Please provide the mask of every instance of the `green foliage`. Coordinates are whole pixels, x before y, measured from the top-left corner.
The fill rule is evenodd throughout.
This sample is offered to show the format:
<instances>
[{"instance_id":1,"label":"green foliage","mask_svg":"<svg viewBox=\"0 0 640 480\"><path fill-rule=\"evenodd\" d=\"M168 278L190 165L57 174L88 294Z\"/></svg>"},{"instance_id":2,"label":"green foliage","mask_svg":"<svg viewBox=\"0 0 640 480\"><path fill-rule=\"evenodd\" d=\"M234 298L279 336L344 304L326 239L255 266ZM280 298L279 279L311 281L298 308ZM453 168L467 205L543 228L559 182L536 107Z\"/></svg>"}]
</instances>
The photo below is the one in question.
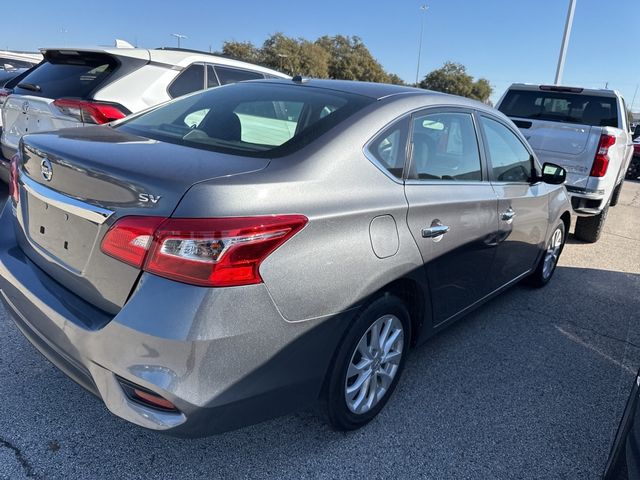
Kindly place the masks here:
<instances>
[{"instance_id":1,"label":"green foliage","mask_svg":"<svg viewBox=\"0 0 640 480\"><path fill-rule=\"evenodd\" d=\"M493 90L487 79L481 78L475 81L472 76L466 73L466 69L462 64L451 62L446 62L441 68L431 72L417 85L422 88L450 94L463 96L488 103Z\"/></svg>"},{"instance_id":2,"label":"green foliage","mask_svg":"<svg viewBox=\"0 0 640 480\"><path fill-rule=\"evenodd\" d=\"M316 78L328 78L404 84L403 80L395 74L388 74L371 53L359 37L338 35L321 37L314 42L301 38L292 38L278 32L266 39L261 48L257 48L250 42L229 41L224 43L222 53L248 62L261 64L291 75L301 75Z\"/></svg>"},{"instance_id":3,"label":"green foliage","mask_svg":"<svg viewBox=\"0 0 640 480\"><path fill-rule=\"evenodd\" d=\"M258 64L262 63L262 58L261 51L254 46L251 42L244 42L228 41L223 43L222 53L227 56L252 63Z\"/></svg>"}]
</instances>

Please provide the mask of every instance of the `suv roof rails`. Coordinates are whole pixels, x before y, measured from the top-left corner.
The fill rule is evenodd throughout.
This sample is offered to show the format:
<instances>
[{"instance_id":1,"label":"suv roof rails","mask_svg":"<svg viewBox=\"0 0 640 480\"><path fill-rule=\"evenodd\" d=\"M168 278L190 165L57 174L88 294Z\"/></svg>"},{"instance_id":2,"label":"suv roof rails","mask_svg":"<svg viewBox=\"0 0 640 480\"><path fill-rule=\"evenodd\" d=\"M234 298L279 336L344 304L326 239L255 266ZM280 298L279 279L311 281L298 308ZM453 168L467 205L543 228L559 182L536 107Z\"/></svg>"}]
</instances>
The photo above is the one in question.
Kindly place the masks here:
<instances>
[{"instance_id":1,"label":"suv roof rails","mask_svg":"<svg viewBox=\"0 0 640 480\"><path fill-rule=\"evenodd\" d=\"M154 49L157 50L173 51L184 52L195 53L214 56L223 56L225 55L220 55L212 52L202 51L203 50L190 49L174 47L158 47Z\"/></svg>"}]
</instances>

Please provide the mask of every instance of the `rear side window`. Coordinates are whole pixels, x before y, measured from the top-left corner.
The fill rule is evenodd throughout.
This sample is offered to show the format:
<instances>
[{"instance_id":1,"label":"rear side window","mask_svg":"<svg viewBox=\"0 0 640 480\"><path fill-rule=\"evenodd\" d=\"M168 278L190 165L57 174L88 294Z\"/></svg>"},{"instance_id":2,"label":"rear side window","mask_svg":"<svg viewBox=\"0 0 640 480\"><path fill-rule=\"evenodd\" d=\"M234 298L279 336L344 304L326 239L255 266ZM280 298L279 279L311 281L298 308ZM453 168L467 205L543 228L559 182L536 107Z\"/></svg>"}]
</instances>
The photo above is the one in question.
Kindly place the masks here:
<instances>
[{"instance_id":1,"label":"rear side window","mask_svg":"<svg viewBox=\"0 0 640 480\"><path fill-rule=\"evenodd\" d=\"M173 98L179 97L203 89L205 84L205 79L204 64L192 64L180 73L176 79L171 84L168 89L169 94Z\"/></svg>"},{"instance_id":2,"label":"rear side window","mask_svg":"<svg viewBox=\"0 0 640 480\"><path fill-rule=\"evenodd\" d=\"M215 67L219 80L222 85L248 80L263 79L264 75L260 73L247 70L238 69L220 66L216 65Z\"/></svg>"},{"instance_id":3,"label":"rear side window","mask_svg":"<svg viewBox=\"0 0 640 480\"><path fill-rule=\"evenodd\" d=\"M219 86L219 82L218 82L216 74L214 70L213 65L208 64L206 65L207 79L207 84L206 88L210 88L214 87Z\"/></svg>"},{"instance_id":4,"label":"rear side window","mask_svg":"<svg viewBox=\"0 0 640 480\"><path fill-rule=\"evenodd\" d=\"M512 131L500 123L487 117L481 116L481 121L484 131L494 179L501 182L529 182L533 172L533 167L532 156L522 143Z\"/></svg>"},{"instance_id":5,"label":"rear side window","mask_svg":"<svg viewBox=\"0 0 640 480\"><path fill-rule=\"evenodd\" d=\"M617 103L615 97L606 97L586 95L568 92L512 90L511 90L506 95L499 108L504 114L513 117L545 120L593 126L608 126L619 128Z\"/></svg>"},{"instance_id":6,"label":"rear side window","mask_svg":"<svg viewBox=\"0 0 640 480\"><path fill-rule=\"evenodd\" d=\"M14 89L14 93L38 96L55 99L64 97L81 98L87 98L114 72L118 65L117 61L110 55L78 52L71 53L49 52L44 62L27 74Z\"/></svg>"},{"instance_id":7,"label":"rear side window","mask_svg":"<svg viewBox=\"0 0 640 480\"><path fill-rule=\"evenodd\" d=\"M245 156L274 157L288 154L311 142L374 100L368 97L312 88L300 88L295 85L279 85L259 83L239 83L206 90L175 101L124 122L116 127L152 139L198 148Z\"/></svg>"},{"instance_id":8,"label":"rear side window","mask_svg":"<svg viewBox=\"0 0 640 480\"><path fill-rule=\"evenodd\" d=\"M455 180L478 181L482 180L480 157L476 133L471 115L467 113L435 113L424 115L419 115L414 118L411 138L412 146L412 158L410 172L410 178L421 180Z\"/></svg>"},{"instance_id":9,"label":"rear side window","mask_svg":"<svg viewBox=\"0 0 640 480\"><path fill-rule=\"evenodd\" d=\"M375 138L367 147L368 152L376 159L378 163L396 178L400 179L402 178L406 155L406 143L409 126L409 119L405 118L395 123L386 129Z\"/></svg>"}]
</instances>

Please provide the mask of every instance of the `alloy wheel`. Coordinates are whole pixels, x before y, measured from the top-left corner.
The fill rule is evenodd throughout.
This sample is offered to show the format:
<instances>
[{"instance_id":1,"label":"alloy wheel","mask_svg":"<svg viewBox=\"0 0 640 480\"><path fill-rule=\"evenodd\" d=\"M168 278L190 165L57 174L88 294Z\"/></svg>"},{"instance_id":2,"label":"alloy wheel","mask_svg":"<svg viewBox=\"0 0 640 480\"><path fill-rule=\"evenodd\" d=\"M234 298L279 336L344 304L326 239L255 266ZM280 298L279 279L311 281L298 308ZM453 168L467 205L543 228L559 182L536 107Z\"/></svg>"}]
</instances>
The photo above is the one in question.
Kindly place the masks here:
<instances>
[{"instance_id":1,"label":"alloy wheel","mask_svg":"<svg viewBox=\"0 0 640 480\"><path fill-rule=\"evenodd\" d=\"M363 414L371 410L387 393L395 377L398 372L403 353L404 339L404 330L403 325L399 318L394 315L384 315L376 320L363 335L359 341L351 357L346 376L344 393L347 406L352 413Z\"/></svg>"},{"instance_id":2,"label":"alloy wheel","mask_svg":"<svg viewBox=\"0 0 640 480\"><path fill-rule=\"evenodd\" d=\"M553 272L558 260L563 242L563 233L561 228L557 228L553 233L545 253L542 275L546 280Z\"/></svg>"}]
</instances>

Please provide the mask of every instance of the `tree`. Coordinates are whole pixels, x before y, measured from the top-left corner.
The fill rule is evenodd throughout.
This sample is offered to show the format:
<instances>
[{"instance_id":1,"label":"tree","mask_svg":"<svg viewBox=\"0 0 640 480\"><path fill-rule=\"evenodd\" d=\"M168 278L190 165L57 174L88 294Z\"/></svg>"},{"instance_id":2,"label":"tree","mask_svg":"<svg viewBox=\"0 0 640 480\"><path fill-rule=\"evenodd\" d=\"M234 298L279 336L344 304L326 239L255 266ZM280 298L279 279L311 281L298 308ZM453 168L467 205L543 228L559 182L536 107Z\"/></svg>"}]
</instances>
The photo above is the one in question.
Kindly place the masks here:
<instances>
[{"instance_id":1,"label":"tree","mask_svg":"<svg viewBox=\"0 0 640 480\"><path fill-rule=\"evenodd\" d=\"M262 63L262 56L261 51L250 42L227 41L223 43L222 53L233 58L251 63Z\"/></svg>"},{"instance_id":2,"label":"tree","mask_svg":"<svg viewBox=\"0 0 640 480\"><path fill-rule=\"evenodd\" d=\"M327 51L330 59L328 72L330 78L338 79L368 81L377 82L384 82L388 81L389 77L382 67L373 57L368 49L358 36L349 36L337 35L332 37L326 36L320 37L315 43Z\"/></svg>"},{"instance_id":3,"label":"tree","mask_svg":"<svg viewBox=\"0 0 640 480\"><path fill-rule=\"evenodd\" d=\"M431 72L419 83L418 87L440 92L468 97L474 99L487 103L493 91L493 89L487 80L483 78L474 81L473 77L466 73L466 69L462 64L451 62L446 62L441 68Z\"/></svg>"},{"instance_id":4,"label":"tree","mask_svg":"<svg viewBox=\"0 0 640 480\"><path fill-rule=\"evenodd\" d=\"M359 37L338 35L334 36L324 36L312 41L301 38L291 38L278 31L267 38L259 49L250 42L227 41L223 45L222 53L247 62L258 63L291 75L299 75L317 78L329 78L391 83L403 85L404 81L397 75L387 73Z\"/></svg>"}]
</instances>

